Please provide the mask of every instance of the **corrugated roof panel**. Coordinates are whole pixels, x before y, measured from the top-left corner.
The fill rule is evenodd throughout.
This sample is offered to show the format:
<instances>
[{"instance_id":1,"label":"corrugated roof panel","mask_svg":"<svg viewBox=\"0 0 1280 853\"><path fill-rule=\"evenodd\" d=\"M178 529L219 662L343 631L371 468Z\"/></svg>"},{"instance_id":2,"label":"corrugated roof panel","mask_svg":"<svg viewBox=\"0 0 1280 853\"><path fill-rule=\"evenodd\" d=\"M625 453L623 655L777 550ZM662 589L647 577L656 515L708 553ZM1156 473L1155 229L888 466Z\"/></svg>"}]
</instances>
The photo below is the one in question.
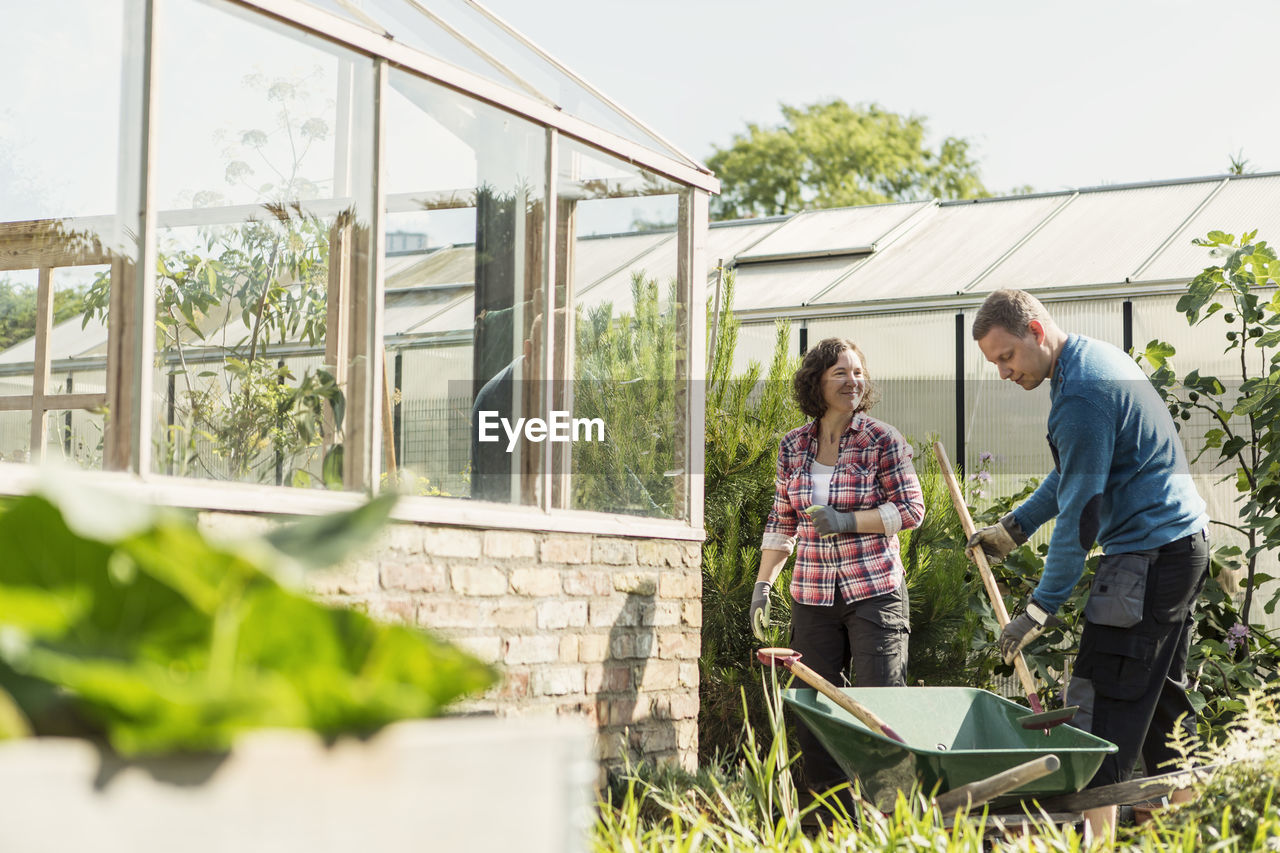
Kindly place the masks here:
<instances>
[{"instance_id":1,"label":"corrugated roof panel","mask_svg":"<svg viewBox=\"0 0 1280 853\"><path fill-rule=\"evenodd\" d=\"M1064 202L1068 196L1042 196L939 207L923 216L922 222L872 256L849 277L820 297L815 304L829 304L881 299L953 294L963 289Z\"/></svg>"},{"instance_id":2,"label":"corrugated roof panel","mask_svg":"<svg viewBox=\"0 0 1280 853\"><path fill-rule=\"evenodd\" d=\"M395 273L388 269L386 273L387 289L410 286L461 284L474 282L475 266L474 246L466 245L442 248L425 255L411 256L414 260L406 263L403 258L396 258Z\"/></svg>"},{"instance_id":3,"label":"corrugated roof panel","mask_svg":"<svg viewBox=\"0 0 1280 853\"><path fill-rule=\"evenodd\" d=\"M922 201L805 212L797 215L783 224L773 233L738 258L744 260L759 256L785 255L859 248L869 246L879 240L913 213L933 202Z\"/></svg>"},{"instance_id":4,"label":"corrugated roof panel","mask_svg":"<svg viewBox=\"0 0 1280 853\"><path fill-rule=\"evenodd\" d=\"M810 299L855 266L864 262L865 258L838 257L799 261L752 264L737 268L733 309L737 311L765 308L781 308L807 304Z\"/></svg>"},{"instance_id":5,"label":"corrugated roof panel","mask_svg":"<svg viewBox=\"0 0 1280 853\"><path fill-rule=\"evenodd\" d=\"M437 311L455 300L459 294L457 290L417 290L413 291L389 291L386 296L384 314L384 334L395 335L403 333L422 320L424 316Z\"/></svg>"},{"instance_id":6,"label":"corrugated roof panel","mask_svg":"<svg viewBox=\"0 0 1280 853\"><path fill-rule=\"evenodd\" d=\"M660 287L665 288L669 280L676 275L677 254L680 248L674 234L670 239L661 243L645 254L634 258L624 267L580 290L578 294L578 303L584 306L594 306L609 300L615 307L615 313L619 310L627 310L631 302L631 277L634 270L642 270L649 276L658 276ZM709 276L714 275L716 261L733 258L738 251L749 246L778 227L776 222L755 223L747 221L740 224L713 227L708 230L705 254ZM580 250L592 241L583 241L578 244Z\"/></svg>"},{"instance_id":7,"label":"corrugated roof panel","mask_svg":"<svg viewBox=\"0 0 1280 853\"><path fill-rule=\"evenodd\" d=\"M1208 195L1217 181L1082 193L977 286L976 291L989 291L1006 287L1026 289L1123 282L1144 263Z\"/></svg>"},{"instance_id":8,"label":"corrugated roof panel","mask_svg":"<svg viewBox=\"0 0 1280 853\"><path fill-rule=\"evenodd\" d=\"M675 234L671 232L644 232L642 233L581 239L576 242L574 260L574 284L576 293L580 293L615 271L628 268L639 258L665 242L669 242L674 246Z\"/></svg>"},{"instance_id":9,"label":"corrugated roof panel","mask_svg":"<svg viewBox=\"0 0 1280 853\"><path fill-rule=\"evenodd\" d=\"M1171 243L1137 276L1136 280L1151 281L1193 277L1216 261L1208 256L1208 249L1192 245L1193 238L1203 237L1211 230L1221 230L1239 237L1244 233L1257 229L1259 237L1273 244L1280 244L1280 176L1234 178L1182 229Z\"/></svg>"}]
</instances>

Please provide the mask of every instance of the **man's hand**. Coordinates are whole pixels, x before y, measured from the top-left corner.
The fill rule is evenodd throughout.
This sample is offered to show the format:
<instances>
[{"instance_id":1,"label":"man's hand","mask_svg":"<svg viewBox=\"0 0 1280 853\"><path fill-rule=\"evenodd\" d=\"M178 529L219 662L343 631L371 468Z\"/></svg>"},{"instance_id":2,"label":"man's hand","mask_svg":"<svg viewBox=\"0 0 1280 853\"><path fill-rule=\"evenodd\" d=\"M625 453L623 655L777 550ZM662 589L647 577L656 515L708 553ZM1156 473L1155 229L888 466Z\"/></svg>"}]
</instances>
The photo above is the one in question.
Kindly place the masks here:
<instances>
[{"instance_id":1,"label":"man's hand","mask_svg":"<svg viewBox=\"0 0 1280 853\"><path fill-rule=\"evenodd\" d=\"M989 562L999 562L1017 547L1025 543L1028 539L1012 513L1008 513L995 524L976 531L967 541L967 548L981 547Z\"/></svg>"},{"instance_id":2,"label":"man's hand","mask_svg":"<svg viewBox=\"0 0 1280 853\"><path fill-rule=\"evenodd\" d=\"M804 510L810 517L817 531L821 537L833 536L839 533L857 533L856 512L840 512L823 505L812 505Z\"/></svg>"},{"instance_id":3,"label":"man's hand","mask_svg":"<svg viewBox=\"0 0 1280 853\"><path fill-rule=\"evenodd\" d=\"M1024 609L1015 616L1004 628L998 641L998 649L1005 663L1012 664L1016 656L1024 647L1037 638L1047 629L1061 626L1063 622L1039 605L1034 598L1029 598Z\"/></svg>"},{"instance_id":4,"label":"man's hand","mask_svg":"<svg viewBox=\"0 0 1280 853\"><path fill-rule=\"evenodd\" d=\"M749 614L751 629L755 637L762 642L766 640L765 631L769 622L771 583L763 581L758 581L755 586Z\"/></svg>"}]
</instances>

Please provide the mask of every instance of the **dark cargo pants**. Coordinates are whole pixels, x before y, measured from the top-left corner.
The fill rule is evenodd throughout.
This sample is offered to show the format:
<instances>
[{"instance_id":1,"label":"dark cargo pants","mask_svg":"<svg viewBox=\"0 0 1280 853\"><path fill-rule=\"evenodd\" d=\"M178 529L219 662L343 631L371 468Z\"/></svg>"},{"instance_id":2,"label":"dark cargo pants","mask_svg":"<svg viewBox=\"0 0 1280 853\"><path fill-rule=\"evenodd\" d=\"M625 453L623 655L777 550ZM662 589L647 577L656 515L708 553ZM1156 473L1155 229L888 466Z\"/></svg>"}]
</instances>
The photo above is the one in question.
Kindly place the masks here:
<instances>
[{"instance_id":1,"label":"dark cargo pants","mask_svg":"<svg viewBox=\"0 0 1280 853\"><path fill-rule=\"evenodd\" d=\"M1095 787L1128 780L1140 754L1147 774L1162 773L1161 765L1178 757L1166 741L1179 724L1194 743L1197 716L1186 693L1187 682L1186 665L1194 622L1190 614L1207 577L1209 558L1208 535L1203 532L1182 538L1158 549L1118 556L1146 560L1147 570L1140 622L1128 628L1096 623L1086 617L1075 669L1067 691L1066 702L1081 706L1072 724L1118 745L1118 752L1106 757L1088 787ZM1098 579L1090 596L1098 594Z\"/></svg>"},{"instance_id":2,"label":"dark cargo pants","mask_svg":"<svg viewBox=\"0 0 1280 853\"><path fill-rule=\"evenodd\" d=\"M850 686L848 675L851 662L858 687L905 686L909 631L909 597L904 583L894 592L850 603L838 601L831 605L815 606L792 602L791 648L800 653L804 662L824 678L838 687ZM803 760L805 782L808 787L821 791L847 781L844 772L806 727L793 716Z\"/></svg>"}]
</instances>

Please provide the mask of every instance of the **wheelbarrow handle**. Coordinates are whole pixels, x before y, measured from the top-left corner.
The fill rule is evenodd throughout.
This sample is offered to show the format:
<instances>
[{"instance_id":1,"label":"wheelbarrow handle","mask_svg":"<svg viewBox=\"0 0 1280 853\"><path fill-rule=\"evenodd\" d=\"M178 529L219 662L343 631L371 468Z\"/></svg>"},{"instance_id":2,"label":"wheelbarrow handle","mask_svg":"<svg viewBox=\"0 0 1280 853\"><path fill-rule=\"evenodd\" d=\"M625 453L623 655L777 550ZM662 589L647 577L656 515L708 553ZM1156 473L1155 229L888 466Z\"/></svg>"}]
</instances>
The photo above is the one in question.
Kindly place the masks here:
<instances>
[{"instance_id":1,"label":"wheelbarrow handle","mask_svg":"<svg viewBox=\"0 0 1280 853\"><path fill-rule=\"evenodd\" d=\"M996 797L1037 780L1058 770L1061 763L1056 755L1048 754L980 780L966 784L939 795L934 801L944 816L959 808L966 808L981 805Z\"/></svg>"},{"instance_id":2,"label":"wheelbarrow handle","mask_svg":"<svg viewBox=\"0 0 1280 853\"><path fill-rule=\"evenodd\" d=\"M976 527L970 515L962 493L942 443L938 441L933 444L934 452L951 496L953 504L960 519L966 539L971 538L976 531ZM972 548L970 552L978 568L989 599L1001 630L1009 621L1009 617L998 587L985 555L981 548ZM1022 684L1033 713L1040 714L1044 710L1035 687L1035 682L1021 652L1017 652L1014 659L1015 670Z\"/></svg>"},{"instance_id":3,"label":"wheelbarrow handle","mask_svg":"<svg viewBox=\"0 0 1280 853\"><path fill-rule=\"evenodd\" d=\"M839 706L851 714L874 732L883 736L901 743L905 743L904 739L886 723L867 707L840 690L819 674L797 659L793 659L786 664L793 673Z\"/></svg>"}]
</instances>

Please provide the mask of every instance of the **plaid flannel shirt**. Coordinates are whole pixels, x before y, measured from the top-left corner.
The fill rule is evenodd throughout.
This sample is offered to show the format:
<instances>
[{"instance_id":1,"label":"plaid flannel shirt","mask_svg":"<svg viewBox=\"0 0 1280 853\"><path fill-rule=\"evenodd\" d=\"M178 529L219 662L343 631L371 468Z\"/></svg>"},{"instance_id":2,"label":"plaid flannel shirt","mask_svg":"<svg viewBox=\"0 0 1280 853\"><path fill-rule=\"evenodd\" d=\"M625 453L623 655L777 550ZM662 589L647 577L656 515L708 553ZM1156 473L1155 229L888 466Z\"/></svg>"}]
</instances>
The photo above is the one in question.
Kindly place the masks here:
<instances>
[{"instance_id":1,"label":"plaid flannel shirt","mask_svg":"<svg viewBox=\"0 0 1280 853\"><path fill-rule=\"evenodd\" d=\"M794 601L809 605L832 605L837 588L846 603L891 592L902 583L903 573L896 531L917 527L924 515L923 497L912 462L913 449L894 428L859 411L842 436L827 504L837 511L879 510L887 533L843 534L821 539L804 509L813 503L811 469L817 450L817 423L812 422L789 432L782 440L779 451L774 503L765 528L762 547L790 551L799 546L790 589Z\"/></svg>"}]
</instances>

